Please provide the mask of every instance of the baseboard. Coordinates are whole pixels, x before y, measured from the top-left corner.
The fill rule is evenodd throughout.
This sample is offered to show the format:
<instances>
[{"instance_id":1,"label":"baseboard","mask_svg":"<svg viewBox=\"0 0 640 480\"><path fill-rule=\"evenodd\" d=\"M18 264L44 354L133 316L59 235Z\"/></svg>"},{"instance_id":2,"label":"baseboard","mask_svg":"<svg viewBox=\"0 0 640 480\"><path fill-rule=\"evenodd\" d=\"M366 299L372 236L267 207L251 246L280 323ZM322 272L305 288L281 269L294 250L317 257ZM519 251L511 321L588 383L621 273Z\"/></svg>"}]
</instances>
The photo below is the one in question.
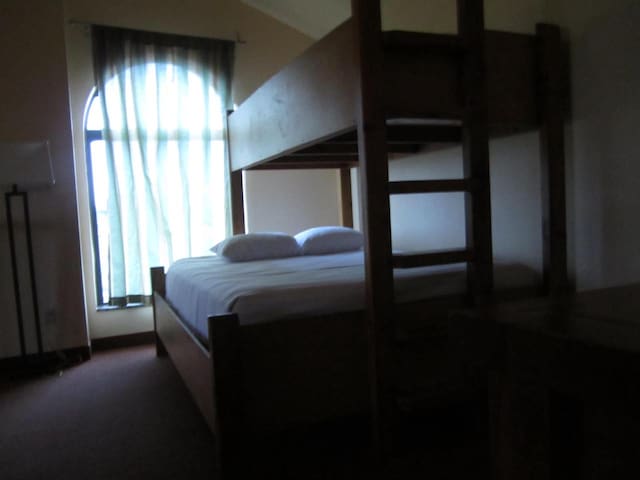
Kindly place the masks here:
<instances>
[{"instance_id":1,"label":"baseboard","mask_svg":"<svg viewBox=\"0 0 640 480\"><path fill-rule=\"evenodd\" d=\"M77 364L81 363L91 358L91 349L88 345L49 352L45 352L41 355L35 354L29 354L25 356L11 357L0 359L0 377L4 379L13 379L40 375L53 374Z\"/></svg>"},{"instance_id":2,"label":"baseboard","mask_svg":"<svg viewBox=\"0 0 640 480\"><path fill-rule=\"evenodd\" d=\"M91 341L91 346L93 351L100 351L119 348L143 345L152 344L155 342L155 332L151 331L143 332L133 334L113 336L93 339Z\"/></svg>"}]
</instances>

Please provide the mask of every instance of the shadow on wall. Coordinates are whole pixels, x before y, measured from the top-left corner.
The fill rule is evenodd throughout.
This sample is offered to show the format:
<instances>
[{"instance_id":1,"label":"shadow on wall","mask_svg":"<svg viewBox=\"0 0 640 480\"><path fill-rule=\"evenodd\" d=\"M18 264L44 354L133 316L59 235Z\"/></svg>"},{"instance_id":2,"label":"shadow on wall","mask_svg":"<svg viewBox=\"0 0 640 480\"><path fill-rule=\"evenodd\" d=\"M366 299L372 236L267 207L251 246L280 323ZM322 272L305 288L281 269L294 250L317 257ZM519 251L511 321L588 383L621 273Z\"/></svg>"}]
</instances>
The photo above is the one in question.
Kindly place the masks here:
<instances>
[{"instance_id":1,"label":"shadow on wall","mask_svg":"<svg viewBox=\"0 0 640 480\"><path fill-rule=\"evenodd\" d=\"M618 285L640 281L640 224L637 220L640 203L638 189L640 185L640 144L638 140L638 125L640 121L640 65L636 57L640 47L640 3L634 2L612 12L605 18L591 24L582 36L573 39L572 50L573 105L573 123L569 139L573 172L574 232L575 271L578 289L586 289Z\"/></svg>"},{"instance_id":2,"label":"shadow on wall","mask_svg":"<svg viewBox=\"0 0 640 480\"><path fill-rule=\"evenodd\" d=\"M496 260L521 263L541 272L542 242L539 139L537 131L491 141L490 147L491 163L492 214L494 253ZM393 196L391 202L393 249L413 251L456 248L465 246L464 194L458 193ZM437 152L415 155L390 161L390 180L442 179L463 177L461 148L448 148ZM354 204L356 225L360 226L357 211L359 207ZM357 199L357 185L354 180L354 203Z\"/></svg>"}]
</instances>

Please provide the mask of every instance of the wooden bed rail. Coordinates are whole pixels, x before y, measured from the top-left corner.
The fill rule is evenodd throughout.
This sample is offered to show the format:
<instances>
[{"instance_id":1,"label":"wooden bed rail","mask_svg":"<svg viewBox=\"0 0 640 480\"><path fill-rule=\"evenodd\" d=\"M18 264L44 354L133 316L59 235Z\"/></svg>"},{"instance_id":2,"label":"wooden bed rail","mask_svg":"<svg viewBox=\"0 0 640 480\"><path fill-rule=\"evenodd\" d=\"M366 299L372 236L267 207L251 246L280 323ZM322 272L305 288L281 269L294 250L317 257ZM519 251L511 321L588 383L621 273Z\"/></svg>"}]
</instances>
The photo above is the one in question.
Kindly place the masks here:
<instances>
[{"instance_id":1,"label":"wooden bed rail","mask_svg":"<svg viewBox=\"0 0 640 480\"><path fill-rule=\"evenodd\" d=\"M233 313L208 316L208 345L204 345L183 322L165 299L165 276L164 267L152 267L151 272L153 295L154 329L158 356L164 356L168 354L193 397L197 405L215 436L216 460L216 469L227 478L231 478L231 474L236 468L239 457L239 443L242 426L242 404L241 395L242 373L240 354L239 322L237 315Z\"/></svg>"}]
</instances>

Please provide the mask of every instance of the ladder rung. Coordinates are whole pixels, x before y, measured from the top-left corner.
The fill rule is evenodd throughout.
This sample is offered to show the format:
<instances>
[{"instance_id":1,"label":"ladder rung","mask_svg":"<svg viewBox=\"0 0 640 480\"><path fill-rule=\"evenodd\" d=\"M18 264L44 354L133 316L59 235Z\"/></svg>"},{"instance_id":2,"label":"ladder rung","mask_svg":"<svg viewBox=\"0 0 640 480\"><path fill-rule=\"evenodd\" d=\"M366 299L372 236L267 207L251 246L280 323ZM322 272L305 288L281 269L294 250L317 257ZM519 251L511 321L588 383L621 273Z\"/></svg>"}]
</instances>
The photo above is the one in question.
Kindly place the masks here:
<instances>
[{"instance_id":1,"label":"ladder rung","mask_svg":"<svg viewBox=\"0 0 640 480\"><path fill-rule=\"evenodd\" d=\"M469 179L451 179L447 180L430 180L408 181L395 181L389 182L389 194L404 194L427 193L456 192L470 192L474 190L476 183Z\"/></svg>"},{"instance_id":2,"label":"ladder rung","mask_svg":"<svg viewBox=\"0 0 640 480\"><path fill-rule=\"evenodd\" d=\"M401 269L406 268L411 268L449 264L468 262L473 261L473 252L468 249L459 249L455 250L447 250L413 254L393 254L393 267Z\"/></svg>"}]
</instances>

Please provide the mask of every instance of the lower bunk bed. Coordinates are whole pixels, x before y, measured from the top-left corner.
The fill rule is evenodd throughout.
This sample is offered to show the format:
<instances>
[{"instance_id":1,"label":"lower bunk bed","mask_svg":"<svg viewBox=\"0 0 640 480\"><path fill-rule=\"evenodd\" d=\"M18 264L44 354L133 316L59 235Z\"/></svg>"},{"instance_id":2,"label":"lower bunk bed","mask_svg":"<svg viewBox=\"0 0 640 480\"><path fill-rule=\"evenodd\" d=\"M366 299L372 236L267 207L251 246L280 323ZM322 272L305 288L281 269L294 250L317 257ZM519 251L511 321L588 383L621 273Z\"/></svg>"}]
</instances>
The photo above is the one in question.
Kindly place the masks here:
<instances>
[{"instance_id":1,"label":"lower bunk bed","mask_svg":"<svg viewBox=\"0 0 640 480\"><path fill-rule=\"evenodd\" d=\"M177 261L166 274L162 267L151 270L154 293L154 319L158 352L170 356L214 434L220 469L229 469L248 443L285 429L343 417L366 415L370 408L366 337L363 253L356 252L231 263L215 255ZM393 366L399 401L419 390L422 403L446 402L486 386L484 372L488 362L486 342L490 341L489 332L480 325L463 325L449 317L450 310L467 306L465 264L442 267L428 267L396 271L396 341L408 343ZM495 263L496 285L502 298L532 296L540 282L538 274L523 266Z\"/></svg>"}]
</instances>

